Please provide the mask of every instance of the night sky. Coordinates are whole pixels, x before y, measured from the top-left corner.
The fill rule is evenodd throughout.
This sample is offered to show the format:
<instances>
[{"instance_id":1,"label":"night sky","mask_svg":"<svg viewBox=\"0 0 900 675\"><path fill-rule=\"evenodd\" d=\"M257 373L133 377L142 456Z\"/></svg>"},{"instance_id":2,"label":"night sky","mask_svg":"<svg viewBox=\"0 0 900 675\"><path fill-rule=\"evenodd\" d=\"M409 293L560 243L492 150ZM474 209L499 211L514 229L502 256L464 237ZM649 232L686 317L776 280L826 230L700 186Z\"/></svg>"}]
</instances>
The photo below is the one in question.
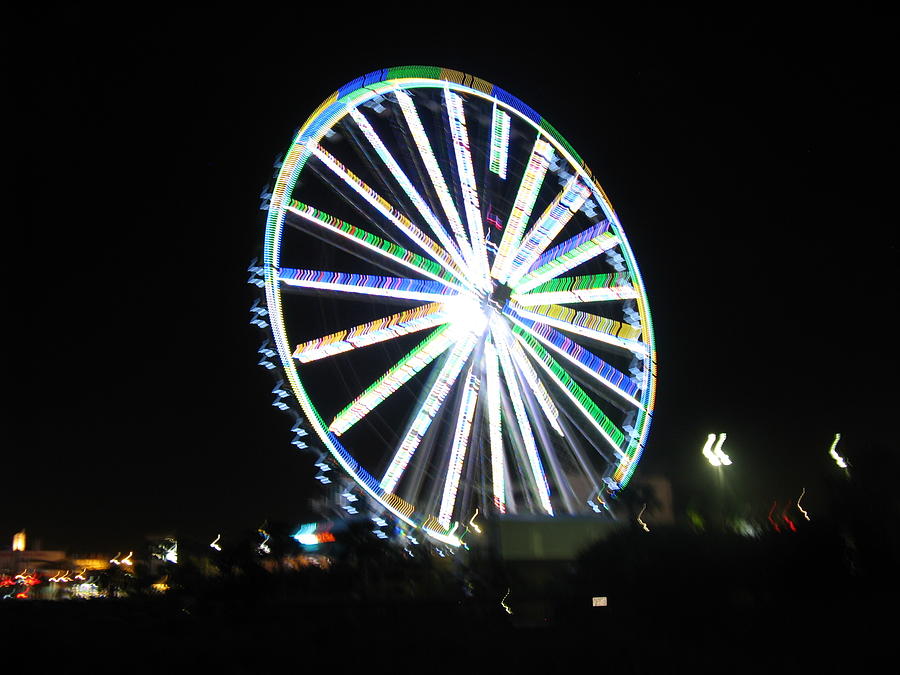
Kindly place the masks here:
<instances>
[{"instance_id":1,"label":"night sky","mask_svg":"<svg viewBox=\"0 0 900 675\"><path fill-rule=\"evenodd\" d=\"M364 73L399 64L438 65L472 73L515 94L553 123L591 167L617 210L643 274L655 323L659 365L656 415L638 478L643 472L668 474L682 503L711 478L699 453L707 433L722 431L749 499L768 500L816 485L830 469L826 449L837 431L852 462L878 447L895 450L895 355L897 122L896 42L883 16L689 18L648 13L636 22L607 21L564 31L549 18L538 38L531 23L499 31L473 20L467 33L409 24L346 25L336 16L305 27L300 12L268 26L268 18L158 17L112 26L109 18L70 8L50 24L36 16L24 21L14 57L14 123L6 127L11 182L6 315L8 339L3 380L8 393L0 506L0 544L23 526L47 548L129 548L148 534L174 531L209 538L272 520L300 521L317 485L311 460L290 446L289 418L271 407L273 378L256 364L261 336L247 321L256 289L246 284L248 263L260 253L264 225L258 197L297 126L336 88Z\"/></svg>"}]
</instances>

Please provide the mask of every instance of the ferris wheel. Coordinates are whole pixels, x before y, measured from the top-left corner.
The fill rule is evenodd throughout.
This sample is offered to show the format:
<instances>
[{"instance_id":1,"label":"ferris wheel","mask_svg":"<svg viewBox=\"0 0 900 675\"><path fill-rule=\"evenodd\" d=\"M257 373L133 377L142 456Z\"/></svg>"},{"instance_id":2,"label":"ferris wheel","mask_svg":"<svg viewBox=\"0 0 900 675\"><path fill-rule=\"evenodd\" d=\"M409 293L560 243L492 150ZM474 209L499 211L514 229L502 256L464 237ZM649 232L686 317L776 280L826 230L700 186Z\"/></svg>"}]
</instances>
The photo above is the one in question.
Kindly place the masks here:
<instances>
[{"instance_id":1,"label":"ferris wheel","mask_svg":"<svg viewBox=\"0 0 900 675\"><path fill-rule=\"evenodd\" d=\"M604 514L607 496L629 483L645 445L653 410L656 372L654 339L645 290L631 249L610 202L578 154L546 120L520 100L495 85L458 71L409 65L377 71L346 84L325 100L299 129L282 161L269 198L262 267L268 315L281 370L306 419L333 461L394 517L442 542L458 545L458 524L475 514Z\"/></svg>"}]
</instances>

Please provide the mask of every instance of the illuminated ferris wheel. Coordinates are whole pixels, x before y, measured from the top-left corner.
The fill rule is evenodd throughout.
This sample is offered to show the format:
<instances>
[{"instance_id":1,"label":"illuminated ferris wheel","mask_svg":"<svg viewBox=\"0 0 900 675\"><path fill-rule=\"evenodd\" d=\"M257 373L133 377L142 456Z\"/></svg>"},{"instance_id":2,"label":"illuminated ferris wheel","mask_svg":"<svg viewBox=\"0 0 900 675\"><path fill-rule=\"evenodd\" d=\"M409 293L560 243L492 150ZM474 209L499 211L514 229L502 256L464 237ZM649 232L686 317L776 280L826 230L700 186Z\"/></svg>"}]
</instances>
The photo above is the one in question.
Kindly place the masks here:
<instances>
[{"instance_id":1,"label":"illuminated ferris wheel","mask_svg":"<svg viewBox=\"0 0 900 675\"><path fill-rule=\"evenodd\" d=\"M279 168L269 203L262 268L268 314L281 369L311 428L331 457L368 495L400 520L440 541L458 544L458 525L475 514L604 514L607 496L629 483L649 433L655 390L655 347L645 291L634 257L609 200L577 153L539 114L503 89L467 74L441 68L410 66L380 70L350 82L331 95L301 126Z\"/></svg>"}]
</instances>

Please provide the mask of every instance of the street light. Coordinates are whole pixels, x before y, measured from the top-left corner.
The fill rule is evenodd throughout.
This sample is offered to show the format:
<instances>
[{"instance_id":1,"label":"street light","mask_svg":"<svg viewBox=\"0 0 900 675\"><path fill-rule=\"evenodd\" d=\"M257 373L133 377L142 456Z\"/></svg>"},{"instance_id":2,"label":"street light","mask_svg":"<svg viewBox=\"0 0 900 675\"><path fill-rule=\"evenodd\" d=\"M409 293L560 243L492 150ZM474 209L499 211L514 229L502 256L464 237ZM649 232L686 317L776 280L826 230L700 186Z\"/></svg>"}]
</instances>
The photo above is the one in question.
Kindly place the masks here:
<instances>
[{"instance_id":1,"label":"street light","mask_svg":"<svg viewBox=\"0 0 900 675\"><path fill-rule=\"evenodd\" d=\"M720 433L717 438L716 434L709 434L702 450L702 453L709 463L716 468L718 491L719 510L722 512L723 530L725 526L725 516L724 509L725 493L724 479L722 467L731 465L732 461L728 455L721 449L727 437L726 433Z\"/></svg>"},{"instance_id":2,"label":"street light","mask_svg":"<svg viewBox=\"0 0 900 675\"><path fill-rule=\"evenodd\" d=\"M732 464L730 457L721 449L727 437L727 433L720 433L717 440L716 434L709 434L706 442L703 448L702 453L707 459L711 465L717 467L724 466L728 466Z\"/></svg>"}]
</instances>

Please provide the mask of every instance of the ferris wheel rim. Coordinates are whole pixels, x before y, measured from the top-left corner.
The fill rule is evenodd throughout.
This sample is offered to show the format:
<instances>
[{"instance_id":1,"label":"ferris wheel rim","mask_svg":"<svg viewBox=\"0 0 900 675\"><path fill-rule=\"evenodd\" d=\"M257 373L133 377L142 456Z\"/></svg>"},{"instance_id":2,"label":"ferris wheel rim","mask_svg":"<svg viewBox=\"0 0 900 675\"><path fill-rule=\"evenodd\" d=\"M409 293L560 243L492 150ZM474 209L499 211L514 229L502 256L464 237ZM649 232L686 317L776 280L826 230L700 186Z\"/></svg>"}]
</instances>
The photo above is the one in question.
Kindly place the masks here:
<instances>
[{"instance_id":1,"label":"ferris wheel rim","mask_svg":"<svg viewBox=\"0 0 900 675\"><path fill-rule=\"evenodd\" d=\"M639 293L634 299L638 306L647 352L647 369L639 406L647 417L641 426L635 454L629 458L620 483L627 483L640 458L649 430L655 394L656 365L655 342L645 287L626 236L609 199L588 167L559 133L532 109L507 92L479 78L452 70L420 66L406 66L377 71L352 81L326 99L297 131L278 174L267 216L264 256L265 291L272 329L283 371L306 418L331 456L369 495L400 520L414 527L420 527L437 540L452 544L459 542L450 529L434 527L434 517L420 517L413 505L394 494L383 490L378 480L362 467L322 418L304 386L287 342L281 298L281 281L278 276L282 238L291 195L301 172L314 153L313 148L329 130L353 110L385 93L426 88L441 88L477 97L490 102L528 124L560 154L588 187L615 229L621 248L627 252L625 260Z\"/></svg>"}]
</instances>

